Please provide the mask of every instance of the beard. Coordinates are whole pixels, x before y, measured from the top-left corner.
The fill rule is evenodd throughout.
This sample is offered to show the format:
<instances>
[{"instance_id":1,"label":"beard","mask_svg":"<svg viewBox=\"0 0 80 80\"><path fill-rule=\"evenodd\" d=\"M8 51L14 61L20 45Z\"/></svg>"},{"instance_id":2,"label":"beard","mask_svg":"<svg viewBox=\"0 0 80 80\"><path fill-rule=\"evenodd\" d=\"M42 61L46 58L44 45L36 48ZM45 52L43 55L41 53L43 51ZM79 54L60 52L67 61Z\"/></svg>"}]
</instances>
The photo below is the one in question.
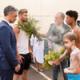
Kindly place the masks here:
<instances>
[{"instance_id":1,"label":"beard","mask_svg":"<svg viewBox=\"0 0 80 80\"><path fill-rule=\"evenodd\" d=\"M11 20L8 22L13 23L15 22L15 20Z\"/></svg>"},{"instance_id":2,"label":"beard","mask_svg":"<svg viewBox=\"0 0 80 80\"><path fill-rule=\"evenodd\" d=\"M21 19L22 22L25 22L29 20L27 18L23 19L25 18Z\"/></svg>"}]
</instances>

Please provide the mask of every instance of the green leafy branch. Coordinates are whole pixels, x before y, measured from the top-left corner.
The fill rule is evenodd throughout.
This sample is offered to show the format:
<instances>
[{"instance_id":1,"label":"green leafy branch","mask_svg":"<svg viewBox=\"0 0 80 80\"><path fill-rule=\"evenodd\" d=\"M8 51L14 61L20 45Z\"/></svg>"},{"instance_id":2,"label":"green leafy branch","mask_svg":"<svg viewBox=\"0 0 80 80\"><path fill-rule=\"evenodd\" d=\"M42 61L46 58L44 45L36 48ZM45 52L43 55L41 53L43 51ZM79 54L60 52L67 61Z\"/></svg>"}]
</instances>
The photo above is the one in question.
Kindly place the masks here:
<instances>
[{"instance_id":1,"label":"green leafy branch","mask_svg":"<svg viewBox=\"0 0 80 80\"><path fill-rule=\"evenodd\" d=\"M38 21L33 18L27 18L29 19L24 22L18 22L18 24L19 28L26 32L26 35L27 33L30 37L33 33L33 35L38 36L39 36L38 29L39 28L36 28Z\"/></svg>"}]
</instances>

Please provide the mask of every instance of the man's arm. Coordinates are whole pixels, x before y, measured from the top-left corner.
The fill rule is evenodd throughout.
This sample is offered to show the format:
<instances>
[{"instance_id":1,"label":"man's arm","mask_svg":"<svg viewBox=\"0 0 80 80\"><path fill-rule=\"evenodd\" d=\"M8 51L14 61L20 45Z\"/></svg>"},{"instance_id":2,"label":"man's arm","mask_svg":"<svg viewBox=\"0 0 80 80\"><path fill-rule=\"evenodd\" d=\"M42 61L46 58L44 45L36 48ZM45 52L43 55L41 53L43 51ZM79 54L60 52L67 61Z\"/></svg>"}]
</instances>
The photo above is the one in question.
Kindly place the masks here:
<instances>
[{"instance_id":1,"label":"man's arm","mask_svg":"<svg viewBox=\"0 0 80 80\"><path fill-rule=\"evenodd\" d=\"M68 53L68 51L66 49L63 54L59 57L59 58L60 63L66 56Z\"/></svg>"},{"instance_id":2,"label":"man's arm","mask_svg":"<svg viewBox=\"0 0 80 80\"><path fill-rule=\"evenodd\" d=\"M10 38L11 35L7 27L5 26L4 26L0 28L0 40L2 47L2 48L4 52L4 54L8 62L14 67L18 64L18 62L16 58L16 54L14 50L12 48Z\"/></svg>"},{"instance_id":3,"label":"man's arm","mask_svg":"<svg viewBox=\"0 0 80 80\"><path fill-rule=\"evenodd\" d=\"M67 54L68 54L68 50L64 50L66 51L59 57L59 59L52 61L48 62L51 64L54 64L59 65L61 61L63 61Z\"/></svg>"},{"instance_id":4,"label":"man's arm","mask_svg":"<svg viewBox=\"0 0 80 80\"><path fill-rule=\"evenodd\" d=\"M17 42L18 42L19 32L20 34L20 29L16 24L13 30L15 34ZM17 47L17 54L16 54L18 62L21 63L23 63L24 57L20 55L18 49L18 45Z\"/></svg>"},{"instance_id":5,"label":"man's arm","mask_svg":"<svg viewBox=\"0 0 80 80\"><path fill-rule=\"evenodd\" d=\"M53 43L53 42L56 43L60 43L62 39L61 35L57 29L55 28L58 27L54 25L56 24L51 24L51 26L47 34L47 39Z\"/></svg>"},{"instance_id":6,"label":"man's arm","mask_svg":"<svg viewBox=\"0 0 80 80\"><path fill-rule=\"evenodd\" d=\"M16 40L19 40L17 39L20 32L20 28L16 25L15 26L13 29L14 32L16 37Z\"/></svg>"}]
</instances>

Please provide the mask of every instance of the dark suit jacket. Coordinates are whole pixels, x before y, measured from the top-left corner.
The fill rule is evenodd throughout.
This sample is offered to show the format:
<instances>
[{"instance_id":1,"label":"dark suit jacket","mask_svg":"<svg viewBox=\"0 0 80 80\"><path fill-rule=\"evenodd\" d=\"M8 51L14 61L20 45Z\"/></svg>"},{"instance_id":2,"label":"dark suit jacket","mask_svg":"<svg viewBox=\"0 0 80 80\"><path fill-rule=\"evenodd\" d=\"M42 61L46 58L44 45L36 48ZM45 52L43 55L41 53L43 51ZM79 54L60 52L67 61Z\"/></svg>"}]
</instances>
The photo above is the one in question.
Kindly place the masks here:
<instances>
[{"instance_id":1,"label":"dark suit jacket","mask_svg":"<svg viewBox=\"0 0 80 80\"><path fill-rule=\"evenodd\" d=\"M6 21L2 21L0 24L0 70L4 70L13 69L18 63L17 59L16 58L16 40L15 35L11 27Z\"/></svg>"}]
</instances>

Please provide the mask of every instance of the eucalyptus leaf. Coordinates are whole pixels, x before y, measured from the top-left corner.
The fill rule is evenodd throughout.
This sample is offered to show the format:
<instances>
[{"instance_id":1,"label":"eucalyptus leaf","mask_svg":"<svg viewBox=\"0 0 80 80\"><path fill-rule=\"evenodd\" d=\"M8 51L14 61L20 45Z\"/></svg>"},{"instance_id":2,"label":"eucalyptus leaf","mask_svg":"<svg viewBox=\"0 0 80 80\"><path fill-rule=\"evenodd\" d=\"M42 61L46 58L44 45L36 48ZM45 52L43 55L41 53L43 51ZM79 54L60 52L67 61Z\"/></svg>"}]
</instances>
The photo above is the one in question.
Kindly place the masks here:
<instances>
[{"instance_id":1,"label":"eucalyptus leaf","mask_svg":"<svg viewBox=\"0 0 80 80\"><path fill-rule=\"evenodd\" d=\"M26 32L26 35L27 33L30 37L32 34L38 36L38 28L36 28L38 21L36 21L36 20L32 18L28 18L25 22L18 22L18 24L19 28Z\"/></svg>"}]
</instances>

